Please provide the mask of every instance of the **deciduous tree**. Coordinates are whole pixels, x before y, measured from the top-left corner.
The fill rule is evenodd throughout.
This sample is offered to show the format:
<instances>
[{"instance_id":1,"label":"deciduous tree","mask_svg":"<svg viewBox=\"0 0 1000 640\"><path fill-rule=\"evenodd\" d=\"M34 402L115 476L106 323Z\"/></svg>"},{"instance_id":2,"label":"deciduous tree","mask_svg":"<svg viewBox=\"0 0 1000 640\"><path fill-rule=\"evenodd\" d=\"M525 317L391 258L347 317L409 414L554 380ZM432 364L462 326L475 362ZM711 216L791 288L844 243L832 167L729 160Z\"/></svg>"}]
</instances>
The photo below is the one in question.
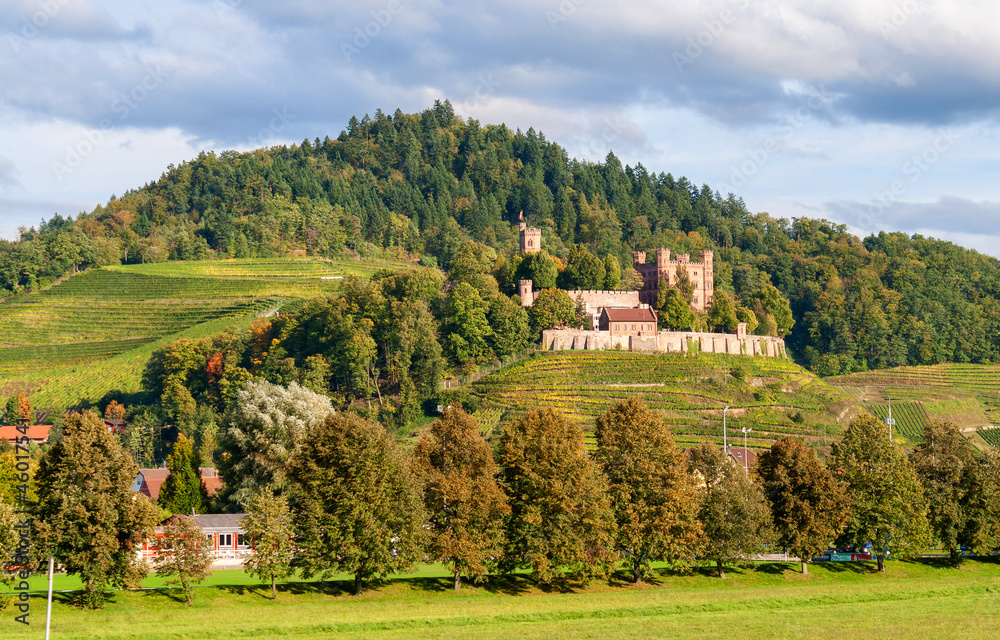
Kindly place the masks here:
<instances>
[{"instance_id":1,"label":"deciduous tree","mask_svg":"<svg viewBox=\"0 0 1000 640\"><path fill-rule=\"evenodd\" d=\"M632 399L617 403L597 419L596 434L598 449L596 458L608 481L609 493L617 524L617 543L632 570L635 582L641 582L651 569L651 560L666 560L672 564L695 553L702 531L698 518L699 495L683 454L675 447L672 435L663 419L639 400Z\"/></svg>"},{"instance_id":2,"label":"deciduous tree","mask_svg":"<svg viewBox=\"0 0 1000 640\"><path fill-rule=\"evenodd\" d=\"M219 440L220 447L219 466L226 485L229 502L235 505L248 501L259 488L268 487L279 493L285 488L286 468L290 458L301 445L307 434L318 426L333 411L329 398L310 391L293 382L286 388L262 381L249 383L246 388L237 393L237 400L225 417Z\"/></svg>"},{"instance_id":3,"label":"deciduous tree","mask_svg":"<svg viewBox=\"0 0 1000 640\"><path fill-rule=\"evenodd\" d=\"M275 496L266 487L257 492L245 506L247 515L239 522L255 552L244 561L244 569L248 574L271 582L272 597L276 598L276 580L288 577L292 572L294 525L286 496Z\"/></svg>"},{"instance_id":4,"label":"deciduous tree","mask_svg":"<svg viewBox=\"0 0 1000 640\"><path fill-rule=\"evenodd\" d=\"M209 569L212 562L211 547L196 520L188 516L176 515L163 525L163 535L155 538L153 548L155 555L153 564L157 575L164 577L176 576L164 582L166 585L179 584L183 591L188 606L192 605L193 586L202 582L211 574Z\"/></svg>"},{"instance_id":5,"label":"deciduous tree","mask_svg":"<svg viewBox=\"0 0 1000 640\"><path fill-rule=\"evenodd\" d=\"M459 590L463 574L477 582L483 578L492 562L502 554L504 534L503 520L511 512L505 495L497 482L498 467L489 446L483 438L476 420L458 408L449 408L431 427L417 445L414 453L416 473L422 478L424 503L429 519L429 548L432 558L450 566L454 576L454 589Z\"/></svg>"},{"instance_id":6,"label":"deciduous tree","mask_svg":"<svg viewBox=\"0 0 1000 640\"><path fill-rule=\"evenodd\" d=\"M549 583L562 574L582 578L605 575L609 572L614 558L615 523L608 496L606 481L584 448L584 435L582 429L548 407L532 411L505 426L500 439L499 461L502 469L502 484L510 502L511 512L507 526L507 550L503 565L509 570L519 567L530 568L540 582Z\"/></svg>"},{"instance_id":7,"label":"deciduous tree","mask_svg":"<svg viewBox=\"0 0 1000 640\"><path fill-rule=\"evenodd\" d=\"M529 316L532 328L537 334L544 330L560 326L579 327L579 323L574 302L564 290L552 288L541 291L529 310Z\"/></svg>"},{"instance_id":8,"label":"deciduous tree","mask_svg":"<svg viewBox=\"0 0 1000 640\"><path fill-rule=\"evenodd\" d=\"M761 488L752 481L742 468L732 463L717 446L704 442L691 452L690 468L700 474L704 482L702 502L699 515L705 534L701 555L715 561L719 577L725 578L724 564L734 561L746 562L763 553L774 536L770 511Z\"/></svg>"},{"instance_id":9,"label":"deciduous tree","mask_svg":"<svg viewBox=\"0 0 1000 640\"><path fill-rule=\"evenodd\" d=\"M354 573L354 593L360 595L364 581L406 569L417 559L422 545L424 514L420 493L406 458L393 438L382 426L351 414L333 414L313 431L289 464L289 473L295 484L295 519L302 570L305 577L316 575L327 577L338 572Z\"/></svg>"},{"instance_id":10,"label":"deciduous tree","mask_svg":"<svg viewBox=\"0 0 1000 640\"><path fill-rule=\"evenodd\" d=\"M152 535L156 517L155 507L150 501L129 489L138 475L138 466L106 429L100 417L90 412L68 416L62 439L41 462L37 475L39 505L36 512L35 533L40 552L55 557L68 573L80 575L84 586L81 602L90 609L103 606L103 590L107 587L127 588L138 584L145 572L144 566L138 559L137 550L142 541Z\"/></svg>"},{"instance_id":11,"label":"deciduous tree","mask_svg":"<svg viewBox=\"0 0 1000 640\"><path fill-rule=\"evenodd\" d=\"M905 553L917 550L929 543L930 532L926 515L925 496L913 467L896 444L890 438L888 428L872 415L864 415L855 419L845 431L842 439L834 444L829 464L834 475L846 485L853 504L851 516L840 539L843 543L861 546L870 543L877 558L879 571L885 571L885 558L890 553Z\"/></svg>"},{"instance_id":12,"label":"deciduous tree","mask_svg":"<svg viewBox=\"0 0 1000 640\"><path fill-rule=\"evenodd\" d=\"M803 574L808 573L808 561L823 552L836 537L849 516L849 502L844 486L822 465L815 452L800 439L785 436L773 444L771 448L760 455L757 470L770 505L777 536L777 542L800 559Z\"/></svg>"}]
</instances>

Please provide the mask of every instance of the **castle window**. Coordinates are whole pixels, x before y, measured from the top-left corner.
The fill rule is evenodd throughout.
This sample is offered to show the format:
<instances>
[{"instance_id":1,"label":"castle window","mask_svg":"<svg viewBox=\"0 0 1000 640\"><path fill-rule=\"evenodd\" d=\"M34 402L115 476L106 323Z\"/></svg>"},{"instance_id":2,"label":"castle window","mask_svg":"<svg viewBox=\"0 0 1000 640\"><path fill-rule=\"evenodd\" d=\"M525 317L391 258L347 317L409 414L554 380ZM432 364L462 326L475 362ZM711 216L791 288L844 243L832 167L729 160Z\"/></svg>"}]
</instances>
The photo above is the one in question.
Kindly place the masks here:
<instances>
[{"instance_id":1,"label":"castle window","mask_svg":"<svg viewBox=\"0 0 1000 640\"><path fill-rule=\"evenodd\" d=\"M615 330L619 330L619 328L620 328L618 324L613 325L615 326Z\"/></svg>"},{"instance_id":2,"label":"castle window","mask_svg":"<svg viewBox=\"0 0 1000 640\"><path fill-rule=\"evenodd\" d=\"M634 331L635 329L635 325L631 325L631 330Z\"/></svg>"},{"instance_id":3,"label":"castle window","mask_svg":"<svg viewBox=\"0 0 1000 640\"><path fill-rule=\"evenodd\" d=\"M698 297L694 297L693 299L693 303L696 304L698 304Z\"/></svg>"},{"instance_id":4,"label":"castle window","mask_svg":"<svg viewBox=\"0 0 1000 640\"><path fill-rule=\"evenodd\" d=\"M533 246L533 242L532 240L528 240L528 246L531 247Z\"/></svg>"}]
</instances>

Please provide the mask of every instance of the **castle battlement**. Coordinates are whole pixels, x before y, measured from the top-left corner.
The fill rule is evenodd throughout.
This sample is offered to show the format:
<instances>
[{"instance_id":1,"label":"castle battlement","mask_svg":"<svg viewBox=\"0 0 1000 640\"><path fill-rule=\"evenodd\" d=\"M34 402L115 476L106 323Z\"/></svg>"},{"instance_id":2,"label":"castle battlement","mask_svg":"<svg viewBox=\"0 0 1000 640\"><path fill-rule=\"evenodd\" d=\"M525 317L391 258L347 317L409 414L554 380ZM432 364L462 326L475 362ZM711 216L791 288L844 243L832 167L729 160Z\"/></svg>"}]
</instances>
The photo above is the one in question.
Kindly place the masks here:
<instances>
[{"instance_id":1,"label":"castle battlement","mask_svg":"<svg viewBox=\"0 0 1000 640\"><path fill-rule=\"evenodd\" d=\"M655 304L658 294L660 280L665 281L669 287L675 285L679 278L679 270L684 270L695 289L691 306L697 310L704 310L710 306L714 295L714 253L708 249L699 252L697 262L692 262L690 254L680 254L671 260L671 250L661 247L655 251L655 263L646 264L646 252L637 251L633 253L634 268L642 275L644 284L640 296L642 303Z\"/></svg>"}]
</instances>

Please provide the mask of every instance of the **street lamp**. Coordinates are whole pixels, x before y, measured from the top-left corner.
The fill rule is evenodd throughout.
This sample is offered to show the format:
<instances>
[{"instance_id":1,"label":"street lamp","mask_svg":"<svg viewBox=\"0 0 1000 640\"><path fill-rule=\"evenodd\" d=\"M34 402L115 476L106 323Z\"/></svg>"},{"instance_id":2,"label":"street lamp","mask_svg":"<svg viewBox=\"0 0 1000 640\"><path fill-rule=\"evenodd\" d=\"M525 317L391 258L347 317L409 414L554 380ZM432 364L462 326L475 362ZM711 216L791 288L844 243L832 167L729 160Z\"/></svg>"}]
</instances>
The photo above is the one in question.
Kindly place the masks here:
<instances>
[{"instance_id":1,"label":"street lamp","mask_svg":"<svg viewBox=\"0 0 1000 640\"><path fill-rule=\"evenodd\" d=\"M726 432L726 413L730 407L726 405L723 410L723 425L724 447L724 454L728 455L727 441Z\"/></svg>"},{"instance_id":2,"label":"street lamp","mask_svg":"<svg viewBox=\"0 0 1000 640\"><path fill-rule=\"evenodd\" d=\"M743 454L745 466L745 473L749 474L748 473L748 464L747 441L747 434L752 432L752 428L740 428L744 435L744 450Z\"/></svg>"}]
</instances>

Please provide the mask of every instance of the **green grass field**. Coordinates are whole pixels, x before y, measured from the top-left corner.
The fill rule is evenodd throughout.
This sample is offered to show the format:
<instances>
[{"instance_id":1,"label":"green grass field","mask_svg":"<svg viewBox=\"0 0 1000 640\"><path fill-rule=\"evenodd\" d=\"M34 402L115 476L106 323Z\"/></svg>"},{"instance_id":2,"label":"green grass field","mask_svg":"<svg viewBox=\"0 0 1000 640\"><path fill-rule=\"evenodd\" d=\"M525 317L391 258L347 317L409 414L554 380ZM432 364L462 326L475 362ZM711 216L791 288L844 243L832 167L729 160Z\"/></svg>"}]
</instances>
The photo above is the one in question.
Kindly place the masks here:
<instances>
[{"instance_id":1,"label":"green grass field","mask_svg":"<svg viewBox=\"0 0 1000 640\"><path fill-rule=\"evenodd\" d=\"M58 410L97 400L110 391L138 392L141 372L154 348L182 337L198 337L229 330L245 330L254 317L278 310L284 303L334 293L341 277L352 274L367 276L380 269L405 267L408 263L384 261L330 260L311 258L254 259L250 260L219 260L132 265L91 270L60 281L38 293L15 296L0 303L0 398L24 391L30 393L35 408Z\"/></svg>"},{"instance_id":2,"label":"green grass field","mask_svg":"<svg viewBox=\"0 0 1000 640\"><path fill-rule=\"evenodd\" d=\"M478 639L663 638L689 639L728 636L740 638L889 638L902 640L930 638L994 639L1000 626L1000 563L969 560L959 569L945 568L942 560L891 561L884 576L875 572L872 564L817 564L803 577L792 564L764 563L752 568L728 571L724 582L699 569L687 575L663 570L654 582L636 586L626 581L596 581L587 586L543 589L525 576L497 579L452 593L449 579L440 567L423 567L418 573L388 580L357 597L346 594L347 582L282 584L277 601L272 601L269 589L249 582L241 572L218 572L211 585L197 590L193 607L185 607L177 590L112 592L105 610L84 612L67 604L69 594L56 594L52 638L136 640L259 638L319 639L404 638ZM15 624L12 611L0 613L0 638L42 638L45 605L43 593L32 598L31 629Z\"/></svg>"},{"instance_id":3,"label":"green grass field","mask_svg":"<svg viewBox=\"0 0 1000 640\"><path fill-rule=\"evenodd\" d=\"M639 396L670 423L678 443L685 447L704 439L722 442L722 408L728 405L729 442L738 437L742 445L741 427L751 428L747 443L752 449L764 446L785 435L801 436L818 445L829 443L860 410L854 399L787 360L711 354L639 354L617 351L587 352L537 352L535 356L482 378L472 386L485 399L476 415L488 432L502 420L536 406L549 406L564 412L587 432L592 432L595 418L616 401Z\"/></svg>"}]
</instances>

